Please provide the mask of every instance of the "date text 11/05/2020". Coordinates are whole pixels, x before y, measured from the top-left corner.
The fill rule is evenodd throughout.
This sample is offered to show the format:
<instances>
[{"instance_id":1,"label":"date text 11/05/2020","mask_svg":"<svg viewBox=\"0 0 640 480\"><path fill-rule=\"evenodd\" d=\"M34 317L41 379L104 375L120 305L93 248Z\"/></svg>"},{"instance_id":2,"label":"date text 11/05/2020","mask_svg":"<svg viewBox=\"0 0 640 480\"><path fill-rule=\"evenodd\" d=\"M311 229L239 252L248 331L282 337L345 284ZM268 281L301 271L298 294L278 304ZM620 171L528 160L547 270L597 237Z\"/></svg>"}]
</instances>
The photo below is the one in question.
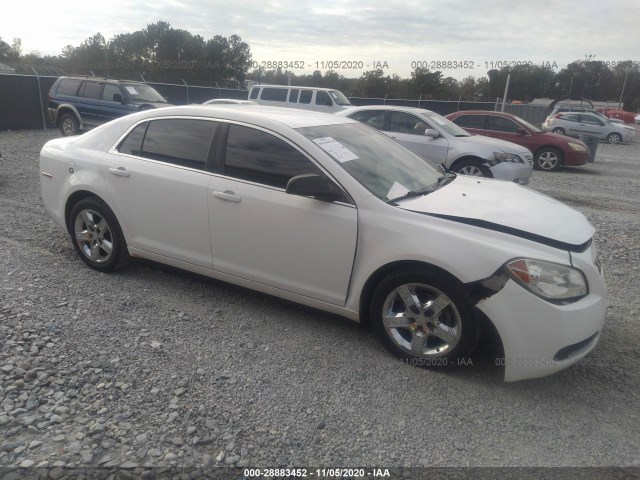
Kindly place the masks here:
<instances>
[{"instance_id":1,"label":"date text 11/05/2020","mask_svg":"<svg viewBox=\"0 0 640 480\"><path fill-rule=\"evenodd\" d=\"M308 69L331 70L389 69L393 67L392 63L386 60L362 60L358 59L338 60L320 60L308 61L300 59L295 60L271 60L253 61L251 65L252 69L262 69L269 70L273 69L298 70ZM441 59L437 60L412 60L409 65L411 69L448 70L499 69L506 67L527 66L534 66L555 69L560 68L558 62L554 60L535 61L527 60L484 60L480 61L459 59ZM612 67L621 62L604 62Z\"/></svg>"}]
</instances>

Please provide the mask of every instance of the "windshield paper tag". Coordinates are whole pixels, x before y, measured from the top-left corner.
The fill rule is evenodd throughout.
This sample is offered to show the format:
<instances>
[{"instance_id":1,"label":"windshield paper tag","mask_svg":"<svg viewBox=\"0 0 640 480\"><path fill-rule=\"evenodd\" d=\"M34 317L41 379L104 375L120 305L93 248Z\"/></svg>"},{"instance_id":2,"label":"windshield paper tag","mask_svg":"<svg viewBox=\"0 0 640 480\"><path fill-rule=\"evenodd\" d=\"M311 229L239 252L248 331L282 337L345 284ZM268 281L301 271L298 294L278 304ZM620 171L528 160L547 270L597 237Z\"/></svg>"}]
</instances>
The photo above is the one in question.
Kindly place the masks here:
<instances>
[{"instance_id":1,"label":"windshield paper tag","mask_svg":"<svg viewBox=\"0 0 640 480\"><path fill-rule=\"evenodd\" d=\"M342 163L360 158L340 143L331 137L324 137L322 138L315 139L312 141L332 156L337 160Z\"/></svg>"},{"instance_id":2,"label":"windshield paper tag","mask_svg":"<svg viewBox=\"0 0 640 480\"><path fill-rule=\"evenodd\" d=\"M409 189L402 185L397 182L394 182L391 188L387 194L386 196L389 200L390 199L401 197L408 193Z\"/></svg>"},{"instance_id":3,"label":"windshield paper tag","mask_svg":"<svg viewBox=\"0 0 640 480\"><path fill-rule=\"evenodd\" d=\"M135 89L136 88L129 86L124 87L126 88L129 93L134 95L138 93Z\"/></svg>"}]
</instances>

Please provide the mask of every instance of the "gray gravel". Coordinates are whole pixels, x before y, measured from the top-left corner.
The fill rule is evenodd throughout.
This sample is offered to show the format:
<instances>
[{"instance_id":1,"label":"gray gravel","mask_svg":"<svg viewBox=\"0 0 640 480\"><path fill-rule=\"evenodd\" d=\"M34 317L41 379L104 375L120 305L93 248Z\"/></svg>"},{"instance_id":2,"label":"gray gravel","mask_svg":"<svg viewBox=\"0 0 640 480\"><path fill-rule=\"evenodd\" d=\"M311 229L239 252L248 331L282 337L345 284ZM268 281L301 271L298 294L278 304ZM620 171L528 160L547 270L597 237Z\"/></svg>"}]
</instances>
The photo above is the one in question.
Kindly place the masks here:
<instances>
[{"instance_id":1,"label":"gray gravel","mask_svg":"<svg viewBox=\"0 0 640 480\"><path fill-rule=\"evenodd\" d=\"M370 331L346 320L249 291L150 263L137 263L114 275L89 270L76 255L65 232L48 219L40 202L37 158L40 149L57 131L0 132L0 466L45 467L50 478L59 478L66 469L87 466L117 467L142 474L141 467L263 466L390 467L433 466L640 466L640 337L638 293L640 289L640 145L599 145L597 163L556 173L535 173L530 186L564 201L583 212L598 229L597 238L610 292L610 304L601 343L584 363L547 378L505 385L490 353L479 351L472 366L439 373L404 365L387 353Z\"/></svg>"}]
</instances>

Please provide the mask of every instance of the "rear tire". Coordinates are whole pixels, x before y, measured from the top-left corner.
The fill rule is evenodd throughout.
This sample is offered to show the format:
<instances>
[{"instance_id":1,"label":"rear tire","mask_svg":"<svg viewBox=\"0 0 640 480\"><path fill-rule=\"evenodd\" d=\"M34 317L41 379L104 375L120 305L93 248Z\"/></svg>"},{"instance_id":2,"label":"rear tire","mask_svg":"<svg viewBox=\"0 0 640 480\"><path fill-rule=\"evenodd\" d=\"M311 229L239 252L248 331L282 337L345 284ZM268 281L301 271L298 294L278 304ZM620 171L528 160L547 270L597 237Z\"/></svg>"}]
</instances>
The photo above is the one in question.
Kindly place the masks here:
<instances>
[{"instance_id":1,"label":"rear tire","mask_svg":"<svg viewBox=\"0 0 640 480\"><path fill-rule=\"evenodd\" d=\"M74 205L70 213L68 225L69 231L73 245L77 253L84 262L92 268L104 272L113 271L129 263L130 258L127 251L126 243L117 219L106 203L97 197L88 197L81 200Z\"/></svg>"},{"instance_id":2,"label":"rear tire","mask_svg":"<svg viewBox=\"0 0 640 480\"><path fill-rule=\"evenodd\" d=\"M73 113L64 113L60 120L60 129L63 136L68 136L77 135L79 132L79 123L76 117Z\"/></svg>"}]
</instances>

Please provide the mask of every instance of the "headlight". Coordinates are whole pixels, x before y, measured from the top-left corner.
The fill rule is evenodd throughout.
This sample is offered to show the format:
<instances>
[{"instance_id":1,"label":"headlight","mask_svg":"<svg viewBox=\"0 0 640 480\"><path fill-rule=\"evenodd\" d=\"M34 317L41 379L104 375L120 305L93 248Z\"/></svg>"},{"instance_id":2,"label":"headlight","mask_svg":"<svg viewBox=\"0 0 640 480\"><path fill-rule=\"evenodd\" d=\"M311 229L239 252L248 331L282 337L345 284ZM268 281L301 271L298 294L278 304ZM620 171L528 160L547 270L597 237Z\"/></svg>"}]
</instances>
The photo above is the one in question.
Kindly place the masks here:
<instances>
[{"instance_id":1,"label":"headlight","mask_svg":"<svg viewBox=\"0 0 640 480\"><path fill-rule=\"evenodd\" d=\"M586 279L580 270L564 265L539 260L527 259L515 259L506 264L506 271L514 280L525 288L541 298L552 301L558 301L575 300L586 295L588 291Z\"/></svg>"},{"instance_id":2,"label":"headlight","mask_svg":"<svg viewBox=\"0 0 640 480\"><path fill-rule=\"evenodd\" d=\"M524 163L524 160L522 158L515 154L502 152L494 152L493 154L496 161L494 164L498 162L504 162L504 161L516 163Z\"/></svg>"},{"instance_id":3,"label":"headlight","mask_svg":"<svg viewBox=\"0 0 640 480\"><path fill-rule=\"evenodd\" d=\"M576 143L569 143L569 145L574 151L578 151L583 152L587 151L587 148L584 146L580 144Z\"/></svg>"}]
</instances>

